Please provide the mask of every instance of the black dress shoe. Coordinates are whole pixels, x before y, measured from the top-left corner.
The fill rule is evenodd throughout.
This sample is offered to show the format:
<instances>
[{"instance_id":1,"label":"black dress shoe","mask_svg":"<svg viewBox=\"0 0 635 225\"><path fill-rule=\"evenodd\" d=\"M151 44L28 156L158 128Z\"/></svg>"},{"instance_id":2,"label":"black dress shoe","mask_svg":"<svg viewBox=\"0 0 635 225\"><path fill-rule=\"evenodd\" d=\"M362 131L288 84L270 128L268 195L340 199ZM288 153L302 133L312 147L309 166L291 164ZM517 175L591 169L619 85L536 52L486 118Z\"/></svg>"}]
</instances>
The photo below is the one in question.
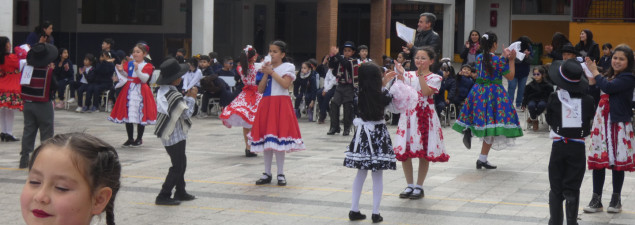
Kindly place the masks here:
<instances>
[{"instance_id":1,"label":"black dress shoe","mask_svg":"<svg viewBox=\"0 0 635 225\"><path fill-rule=\"evenodd\" d=\"M19 168L22 169L26 168L28 167L29 159L29 155L27 154L23 155L22 154L20 160L19 164Z\"/></svg>"},{"instance_id":2,"label":"black dress shoe","mask_svg":"<svg viewBox=\"0 0 635 225\"><path fill-rule=\"evenodd\" d=\"M258 185L268 184L271 183L272 177L272 176L265 173L263 173L264 176L258 180L257 180L255 184Z\"/></svg>"},{"instance_id":3,"label":"black dress shoe","mask_svg":"<svg viewBox=\"0 0 635 225\"><path fill-rule=\"evenodd\" d=\"M361 212L360 211L356 212L352 211L349 211L349 220L354 221L358 220L362 220L366 219L366 215L365 214L361 214Z\"/></svg>"},{"instance_id":4,"label":"black dress shoe","mask_svg":"<svg viewBox=\"0 0 635 225\"><path fill-rule=\"evenodd\" d=\"M6 134L5 132L3 139L1 140L8 142L15 142L20 140L21 139L17 138L10 134Z\"/></svg>"},{"instance_id":5,"label":"black dress shoe","mask_svg":"<svg viewBox=\"0 0 635 225\"><path fill-rule=\"evenodd\" d=\"M138 147L142 145L143 144L142 139L138 139L134 141L131 145L131 147Z\"/></svg>"},{"instance_id":6,"label":"black dress shoe","mask_svg":"<svg viewBox=\"0 0 635 225\"><path fill-rule=\"evenodd\" d=\"M471 139L472 135L471 133L471 129L467 128L464 132L463 142L465 146L467 149L471 149Z\"/></svg>"},{"instance_id":7,"label":"black dress shoe","mask_svg":"<svg viewBox=\"0 0 635 225\"><path fill-rule=\"evenodd\" d=\"M174 199L174 200L183 201L190 201L196 199L196 197L186 192L185 193L177 194L175 192Z\"/></svg>"},{"instance_id":8,"label":"black dress shoe","mask_svg":"<svg viewBox=\"0 0 635 225\"><path fill-rule=\"evenodd\" d=\"M178 200L173 199L168 197L157 196L155 202L156 205L179 205L181 202Z\"/></svg>"},{"instance_id":9,"label":"black dress shoe","mask_svg":"<svg viewBox=\"0 0 635 225\"><path fill-rule=\"evenodd\" d=\"M401 192L399 196L401 198L409 198L412 193L414 189L410 187L406 187L404 190L404 191Z\"/></svg>"},{"instance_id":10,"label":"black dress shoe","mask_svg":"<svg viewBox=\"0 0 635 225\"><path fill-rule=\"evenodd\" d=\"M334 135L336 133L340 133L340 131L341 131L339 127L335 128L330 128L330 129L327 133L327 135Z\"/></svg>"},{"instance_id":11,"label":"black dress shoe","mask_svg":"<svg viewBox=\"0 0 635 225\"><path fill-rule=\"evenodd\" d=\"M374 223L378 223L383 221L383 217L379 214L372 214L372 222Z\"/></svg>"},{"instance_id":12,"label":"black dress shoe","mask_svg":"<svg viewBox=\"0 0 635 225\"><path fill-rule=\"evenodd\" d=\"M345 136L349 136L350 134L350 128L345 128L342 135Z\"/></svg>"},{"instance_id":13,"label":"black dress shoe","mask_svg":"<svg viewBox=\"0 0 635 225\"><path fill-rule=\"evenodd\" d=\"M245 150L245 156L248 157L256 157L257 155L256 153L252 153L250 150L246 149Z\"/></svg>"},{"instance_id":14,"label":"black dress shoe","mask_svg":"<svg viewBox=\"0 0 635 225\"><path fill-rule=\"evenodd\" d=\"M419 193L414 193L414 191L413 192L409 197L409 199L415 200L416 199L420 199L424 197L424 192L422 188L416 187L413 189L415 190L419 190Z\"/></svg>"},{"instance_id":15,"label":"black dress shoe","mask_svg":"<svg viewBox=\"0 0 635 225\"><path fill-rule=\"evenodd\" d=\"M3 133L0 133L0 141L4 142L5 140L5 135L7 134Z\"/></svg>"},{"instance_id":16,"label":"black dress shoe","mask_svg":"<svg viewBox=\"0 0 635 225\"><path fill-rule=\"evenodd\" d=\"M278 182L278 186L286 186L286 183L287 185L286 179L284 174L278 174L277 177Z\"/></svg>"},{"instance_id":17,"label":"black dress shoe","mask_svg":"<svg viewBox=\"0 0 635 225\"><path fill-rule=\"evenodd\" d=\"M476 167L477 169L481 169L483 167L486 169L495 169L498 167L494 165L493 165L488 162L482 162L479 160L477 160L476 163Z\"/></svg>"}]
</instances>

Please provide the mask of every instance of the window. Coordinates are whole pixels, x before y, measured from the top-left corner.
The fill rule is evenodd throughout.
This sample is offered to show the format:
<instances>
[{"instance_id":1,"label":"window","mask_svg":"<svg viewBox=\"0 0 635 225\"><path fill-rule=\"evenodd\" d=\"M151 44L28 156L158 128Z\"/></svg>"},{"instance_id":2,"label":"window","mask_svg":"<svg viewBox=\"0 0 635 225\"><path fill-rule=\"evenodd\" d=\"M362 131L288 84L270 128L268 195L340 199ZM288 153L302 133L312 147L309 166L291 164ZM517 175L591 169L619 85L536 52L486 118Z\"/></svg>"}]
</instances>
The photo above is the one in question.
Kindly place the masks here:
<instances>
[{"instance_id":1,"label":"window","mask_svg":"<svg viewBox=\"0 0 635 225\"><path fill-rule=\"evenodd\" d=\"M512 13L515 15L571 15L571 5L570 0L512 0Z\"/></svg>"},{"instance_id":2,"label":"window","mask_svg":"<svg viewBox=\"0 0 635 225\"><path fill-rule=\"evenodd\" d=\"M163 0L82 0L82 24L112 24L135 25L162 25L162 12Z\"/></svg>"}]
</instances>

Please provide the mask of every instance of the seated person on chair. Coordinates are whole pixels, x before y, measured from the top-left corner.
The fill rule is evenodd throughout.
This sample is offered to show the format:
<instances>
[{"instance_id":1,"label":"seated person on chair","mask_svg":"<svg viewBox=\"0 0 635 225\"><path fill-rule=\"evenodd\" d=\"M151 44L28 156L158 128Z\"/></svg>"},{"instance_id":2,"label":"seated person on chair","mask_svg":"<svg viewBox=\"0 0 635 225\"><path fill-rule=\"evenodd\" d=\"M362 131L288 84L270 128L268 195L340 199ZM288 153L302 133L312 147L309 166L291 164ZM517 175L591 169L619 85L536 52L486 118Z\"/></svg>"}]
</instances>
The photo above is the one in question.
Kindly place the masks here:
<instances>
[{"instance_id":1,"label":"seated person on chair","mask_svg":"<svg viewBox=\"0 0 635 225\"><path fill-rule=\"evenodd\" d=\"M458 75L454 77L454 84L453 89L449 89L448 95L448 99L450 104L454 104L459 109L464 102L473 86L474 80L471 75L473 69L475 73L475 70L471 64L465 64L461 66L461 70Z\"/></svg>"},{"instance_id":2,"label":"seated person on chair","mask_svg":"<svg viewBox=\"0 0 635 225\"><path fill-rule=\"evenodd\" d=\"M527 124L531 123L534 131L538 130L538 116L543 113L546 108L548 99L550 95L553 91L553 85L545 81L544 78L547 74L547 70L545 66L541 66L533 69L533 81L527 85L525 90L522 105L522 109L527 108L529 112L529 118L527 118Z\"/></svg>"},{"instance_id":3,"label":"seated person on chair","mask_svg":"<svg viewBox=\"0 0 635 225\"><path fill-rule=\"evenodd\" d=\"M434 95L435 108L438 115L441 119L444 109L448 107L450 103L449 99L450 95L449 92L456 88L455 81L455 76L456 78L455 72L449 61L442 63L441 69L443 73L443 77L441 87L438 94ZM445 94L446 90L448 92L447 99Z\"/></svg>"}]
</instances>

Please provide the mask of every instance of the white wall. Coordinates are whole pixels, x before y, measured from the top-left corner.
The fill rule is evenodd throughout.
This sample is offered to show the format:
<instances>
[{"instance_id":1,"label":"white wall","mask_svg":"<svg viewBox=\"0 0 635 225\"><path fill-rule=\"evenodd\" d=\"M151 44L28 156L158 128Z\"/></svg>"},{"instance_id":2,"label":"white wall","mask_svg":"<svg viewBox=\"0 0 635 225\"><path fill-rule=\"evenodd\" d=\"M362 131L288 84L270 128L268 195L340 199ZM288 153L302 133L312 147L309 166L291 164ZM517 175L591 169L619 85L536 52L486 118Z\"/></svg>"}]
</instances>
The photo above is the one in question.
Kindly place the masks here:
<instances>
[{"instance_id":1,"label":"white wall","mask_svg":"<svg viewBox=\"0 0 635 225\"><path fill-rule=\"evenodd\" d=\"M2 6L0 9L0 36L5 36L10 38L8 39L12 39L13 35L13 17L14 17L12 12L13 8L13 0L1 0L0 3Z\"/></svg>"},{"instance_id":2,"label":"white wall","mask_svg":"<svg viewBox=\"0 0 635 225\"><path fill-rule=\"evenodd\" d=\"M91 33L89 32L102 33L186 33L186 12L181 12L180 7L181 3L186 3L186 0L162 0L163 7L162 20L162 25L116 25L94 24L81 24L81 14L78 9L75 10L77 28L76 32L84 32ZM77 0L77 8L81 8L82 4L82 0Z\"/></svg>"},{"instance_id":3,"label":"white wall","mask_svg":"<svg viewBox=\"0 0 635 225\"><path fill-rule=\"evenodd\" d=\"M497 35L498 39L498 46L497 53L502 52L503 47L508 46L510 42L511 28L511 5L510 1L506 0L476 0L475 25L475 29L477 30L482 34L488 31L492 31ZM498 15L497 23L497 27L491 27L489 18L491 10L496 10ZM491 8L491 3L498 3L499 8L495 9Z\"/></svg>"}]
</instances>

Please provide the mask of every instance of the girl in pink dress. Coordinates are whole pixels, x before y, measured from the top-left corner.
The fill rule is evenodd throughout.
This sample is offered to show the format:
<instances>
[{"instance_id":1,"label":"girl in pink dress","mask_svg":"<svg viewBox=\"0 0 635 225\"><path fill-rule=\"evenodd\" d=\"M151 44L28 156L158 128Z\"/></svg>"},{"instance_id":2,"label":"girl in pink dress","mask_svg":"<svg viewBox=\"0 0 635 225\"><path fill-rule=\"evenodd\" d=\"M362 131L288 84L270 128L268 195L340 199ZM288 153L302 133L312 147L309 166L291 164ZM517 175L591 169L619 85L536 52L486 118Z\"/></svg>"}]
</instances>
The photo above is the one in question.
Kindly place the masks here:
<instances>
[{"instance_id":1,"label":"girl in pink dress","mask_svg":"<svg viewBox=\"0 0 635 225\"><path fill-rule=\"evenodd\" d=\"M240 65L236 68L241 77L244 86L241 93L226 107L223 110L220 118L225 126L229 128L233 126L239 126L243 127L243 132L245 143L245 153L246 157L254 157L258 155L251 152L251 146L249 145L247 135L251 130L255 118L259 103L262 98L262 94L258 92L258 87L256 83L256 75L261 66L261 64L255 62L257 55L256 51L252 46L248 45L240 56Z\"/></svg>"},{"instance_id":2,"label":"girl in pink dress","mask_svg":"<svg viewBox=\"0 0 635 225\"><path fill-rule=\"evenodd\" d=\"M408 186L405 189L400 195L400 198L420 199L424 196L422 186L428 171L430 161L435 162L448 162L449 156L445 151L440 122L435 109L433 95L438 93L442 81L442 77L430 71L430 65L434 62L435 54L432 48L424 47L413 52L417 71L404 71L403 66L399 64L396 65L398 76L398 80L391 89L394 92L401 92L414 89L418 95L416 106L405 110L401 114L398 125L397 134L394 139L394 150L397 160L401 161ZM413 169L412 158L419 158L419 164L417 184L413 184ZM397 99L402 95L397 94L395 97L398 103L404 99Z\"/></svg>"}]
</instances>

